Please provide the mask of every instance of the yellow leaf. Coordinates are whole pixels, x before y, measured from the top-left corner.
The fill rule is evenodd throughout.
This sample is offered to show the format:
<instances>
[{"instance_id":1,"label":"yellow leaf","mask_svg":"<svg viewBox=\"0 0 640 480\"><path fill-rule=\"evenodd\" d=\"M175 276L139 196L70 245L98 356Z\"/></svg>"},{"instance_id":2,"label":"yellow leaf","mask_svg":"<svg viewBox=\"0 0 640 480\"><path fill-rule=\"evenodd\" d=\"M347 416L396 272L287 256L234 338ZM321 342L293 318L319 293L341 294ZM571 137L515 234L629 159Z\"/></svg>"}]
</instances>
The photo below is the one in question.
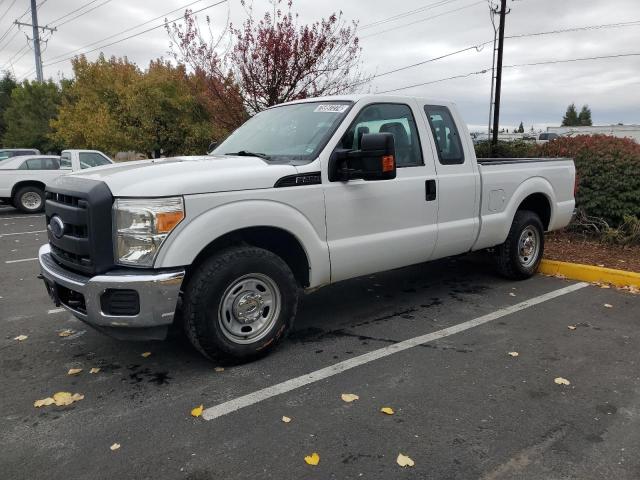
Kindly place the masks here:
<instances>
[{"instance_id":1,"label":"yellow leaf","mask_svg":"<svg viewBox=\"0 0 640 480\"><path fill-rule=\"evenodd\" d=\"M569 325L567 328L570 330L576 330L577 327L573 325Z\"/></svg>"},{"instance_id":2,"label":"yellow leaf","mask_svg":"<svg viewBox=\"0 0 640 480\"><path fill-rule=\"evenodd\" d=\"M84 399L84 395L78 393L72 394L68 392L57 392L53 397L55 405L60 406L66 406L71 404L77 401Z\"/></svg>"},{"instance_id":3,"label":"yellow leaf","mask_svg":"<svg viewBox=\"0 0 640 480\"><path fill-rule=\"evenodd\" d=\"M401 453L399 453L396 461L399 466L404 467L413 467L415 463L410 457L406 456Z\"/></svg>"},{"instance_id":4,"label":"yellow leaf","mask_svg":"<svg viewBox=\"0 0 640 480\"><path fill-rule=\"evenodd\" d=\"M110 450L114 451L120 448L122 446L118 443L115 443L110 446Z\"/></svg>"},{"instance_id":5,"label":"yellow leaf","mask_svg":"<svg viewBox=\"0 0 640 480\"><path fill-rule=\"evenodd\" d=\"M47 398L35 401L34 403L34 407L39 408L43 406L48 406L53 404L54 403L54 399L50 397L47 397Z\"/></svg>"},{"instance_id":6,"label":"yellow leaf","mask_svg":"<svg viewBox=\"0 0 640 480\"><path fill-rule=\"evenodd\" d=\"M68 370L68 375L76 375L82 372L84 370L81 368L73 368Z\"/></svg>"},{"instance_id":7,"label":"yellow leaf","mask_svg":"<svg viewBox=\"0 0 640 480\"><path fill-rule=\"evenodd\" d=\"M203 405L199 405L191 410L191 415L194 417L199 417L202 415L203 411Z\"/></svg>"},{"instance_id":8,"label":"yellow leaf","mask_svg":"<svg viewBox=\"0 0 640 480\"><path fill-rule=\"evenodd\" d=\"M554 382L559 385L570 385L570 381L562 377L558 377L554 379Z\"/></svg>"},{"instance_id":9,"label":"yellow leaf","mask_svg":"<svg viewBox=\"0 0 640 480\"><path fill-rule=\"evenodd\" d=\"M60 331L58 334L59 337L67 337L75 333L75 331L71 329L67 329Z\"/></svg>"},{"instance_id":10,"label":"yellow leaf","mask_svg":"<svg viewBox=\"0 0 640 480\"><path fill-rule=\"evenodd\" d=\"M605 308L613 308L613 305L606 303L604 305Z\"/></svg>"},{"instance_id":11,"label":"yellow leaf","mask_svg":"<svg viewBox=\"0 0 640 480\"><path fill-rule=\"evenodd\" d=\"M604 284L600 285L600 288L605 289L610 289L611 287L611 286L607 284Z\"/></svg>"},{"instance_id":12,"label":"yellow leaf","mask_svg":"<svg viewBox=\"0 0 640 480\"><path fill-rule=\"evenodd\" d=\"M26 335L20 335L16 337L15 336L14 340L19 341L23 341L27 339L29 337Z\"/></svg>"},{"instance_id":13,"label":"yellow leaf","mask_svg":"<svg viewBox=\"0 0 640 480\"><path fill-rule=\"evenodd\" d=\"M150 356L151 354L151 352L145 352L140 355L145 358L146 358Z\"/></svg>"},{"instance_id":14,"label":"yellow leaf","mask_svg":"<svg viewBox=\"0 0 640 480\"><path fill-rule=\"evenodd\" d=\"M320 458L319 454L314 452L310 455L304 457L304 461L309 465L311 465L315 466L319 464Z\"/></svg>"},{"instance_id":15,"label":"yellow leaf","mask_svg":"<svg viewBox=\"0 0 640 480\"><path fill-rule=\"evenodd\" d=\"M290 423L292 419L290 417L284 416L282 418L282 422L286 423Z\"/></svg>"},{"instance_id":16,"label":"yellow leaf","mask_svg":"<svg viewBox=\"0 0 640 480\"><path fill-rule=\"evenodd\" d=\"M215 372L223 372L224 370L224 368L222 367L215 367Z\"/></svg>"},{"instance_id":17,"label":"yellow leaf","mask_svg":"<svg viewBox=\"0 0 640 480\"><path fill-rule=\"evenodd\" d=\"M394 410L390 407L382 407L380 411L388 415L392 415L394 414Z\"/></svg>"},{"instance_id":18,"label":"yellow leaf","mask_svg":"<svg viewBox=\"0 0 640 480\"><path fill-rule=\"evenodd\" d=\"M516 351L510 351L512 352L508 352L508 356L509 355L513 357L518 357L519 355L520 354Z\"/></svg>"},{"instance_id":19,"label":"yellow leaf","mask_svg":"<svg viewBox=\"0 0 640 480\"><path fill-rule=\"evenodd\" d=\"M359 396L355 394L345 393L344 393L341 395L341 399L345 402L349 403L359 399Z\"/></svg>"},{"instance_id":20,"label":"yellow leaf","mask_svg":"<svg viewBox=\"0 0 640 480\"><path fill-rule=\"evenodd\" d=\"M99 373L101 369L97 367L94 367L90 369L89 373L91 374L95 374Z\"/></svg>"}]
</instances>

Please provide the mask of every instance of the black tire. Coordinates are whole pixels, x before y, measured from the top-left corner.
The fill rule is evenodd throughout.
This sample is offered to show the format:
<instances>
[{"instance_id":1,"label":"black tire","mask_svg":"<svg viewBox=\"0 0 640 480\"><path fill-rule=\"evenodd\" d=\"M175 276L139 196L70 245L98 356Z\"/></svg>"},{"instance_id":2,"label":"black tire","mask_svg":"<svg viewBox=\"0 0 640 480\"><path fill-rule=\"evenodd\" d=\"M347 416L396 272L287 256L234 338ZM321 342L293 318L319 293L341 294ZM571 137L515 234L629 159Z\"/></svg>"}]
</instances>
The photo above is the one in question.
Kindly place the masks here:
<instances>
[{"instance_id":1,"label":"black tire","mask_svg":"<svg viewBox=\"0 0 640 480\"><path fill-rule=\"evenodd\" d=\"M260 248L248 246L239 246L226 249L207 259L197 267L184 290L182 315L186 334L193 346L208 358L241 362L249 361L264 355L273 349L286 335L292 327L298 306L299 290L298 285L290 268L281 258L269 251ZM268 279L278 291L280 300L268 328L265 327L263 336L252 341L236 337L229 331L232 320L236 326L239 321L228 319L228 309L221 313L224 308L223 300L230 297L236 289L230 290L233 285L244 277L256 274ZM261 311L257 323L265 316Z\"/></svg>"},{"instance_id":2,"label":"black tire","mask_svg":"<svg viewBox=\"0 0 640 480\"><path fill-rule=\"evenodd\" d=\"M43 190L36 186L31 185L20 188L16 193L13 202L16 207L23 212L28 213L37 213L43 211L45 206L45 195ZM25 203L26 197L30 194L39 196L39 202L34 206Z\"/></svg>"},{"instance_id":3,"label":"black tire","mask_svg":"<svg viewBox=\"0 0 640 480\"><path fill-rule=\"evenodd\" d=\"M504 243L496 248L496 259L499 272L504 276L510 279L522 280L529 278L535 274L542 259L544 251L544 227L538 215L532 211L524 210L517 211L513 221L507 238ZM528 233L537 232L537 241L539 246L531 257L520 258L520 245L521 237L526 229Z\"/></svg>"}]
</instances>

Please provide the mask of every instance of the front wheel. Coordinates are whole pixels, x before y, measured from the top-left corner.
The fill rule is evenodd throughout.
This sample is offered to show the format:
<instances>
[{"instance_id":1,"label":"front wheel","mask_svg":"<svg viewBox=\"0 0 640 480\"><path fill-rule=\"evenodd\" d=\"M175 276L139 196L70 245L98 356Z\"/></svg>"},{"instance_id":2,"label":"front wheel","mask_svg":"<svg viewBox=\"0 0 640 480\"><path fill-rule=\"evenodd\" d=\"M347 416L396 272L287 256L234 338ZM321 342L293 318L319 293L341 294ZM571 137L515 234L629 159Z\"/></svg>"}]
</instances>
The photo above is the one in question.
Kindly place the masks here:
<instances>
[{"instance_id":1,"label":"front wheel","mask_svg":"<svg viewBox=\"0 0 640 480\"><path fill-rule=\"evenodd\" d=\"M508 278L515 279L527 279L536 273L544 252L544 228L538 215L532 211L521 210L516 213L507 238L503 244L496 248L496 257L498 268L501 274Z\"/></svg>"},{"instance_id":2,"label":"front wheel","mask_svg":"<svg viewBox=\"0 0 640 480\"><path fill-rule=\"evenodd\" d=\"M14 204L17 208L26 213L36 213L42 211L45 205L44 198L44 193L42 189L36 186L26 186L19 189L14 198Z\"/></svg>"},{"instance_id":3,"label":"front wheel","mask_svg":"<svg viewBox=\"0 0 640 480\"><path fill-rule=\"evenodd\" d=\"M298 286L289 266L279 257L267 250L246 246L226 249L204 261L193 274L184 291L183 312L185 331L193 346L210 359L224 357L239 361L247 361L265 354L276 346L292 327L298 304Z\"/></svg>"}]
</instances>

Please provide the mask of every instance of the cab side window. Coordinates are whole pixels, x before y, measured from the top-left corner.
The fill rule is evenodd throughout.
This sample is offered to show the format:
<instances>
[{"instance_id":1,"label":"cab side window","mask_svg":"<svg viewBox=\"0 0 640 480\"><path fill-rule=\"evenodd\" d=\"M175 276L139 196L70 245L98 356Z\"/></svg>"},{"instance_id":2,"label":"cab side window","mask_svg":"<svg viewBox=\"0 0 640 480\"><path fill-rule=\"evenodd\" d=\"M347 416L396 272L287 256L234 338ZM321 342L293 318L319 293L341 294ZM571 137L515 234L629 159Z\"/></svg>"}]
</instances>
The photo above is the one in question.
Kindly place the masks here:
<instances>
[{"instance_id":1,"label":"cab side window","mask_svg":"<svg viewBox=\"0 0 640 480\"><path fill-rule=\"evenodd\" d=\"M444 165L457 164L463 164L465 159L461 140L455 123L448 108L441 106L426 105L424 108L428 118L432 133L436 143L440 163Z\"/></svg>"},{"instance_id":2,"label":"cab side window","mask_svg":"<svg viewBox=\"0 0 640 480\"><path fill-rule=\"evenodd\" d=\"M81 169L83 169L95 167L110 164L111 162L100 154L91 152L79 152L79 158Z\"/></svg>"},{"instance_id":3,"label":"cab side window","mask_svg":"<svg viewBox=\"0 0 640 480\"><path fill-rule=\"evenodd\" d=\"M421 148L416 125L413 115L409 106L402 104L388 104L371 104L362 109L341 140L339 147L346 149L359 149L362 136L368 133L391 133L394 137L396 156L396 163L398 168L422 165L423 163Z\"/></svg>"}]
</instances>

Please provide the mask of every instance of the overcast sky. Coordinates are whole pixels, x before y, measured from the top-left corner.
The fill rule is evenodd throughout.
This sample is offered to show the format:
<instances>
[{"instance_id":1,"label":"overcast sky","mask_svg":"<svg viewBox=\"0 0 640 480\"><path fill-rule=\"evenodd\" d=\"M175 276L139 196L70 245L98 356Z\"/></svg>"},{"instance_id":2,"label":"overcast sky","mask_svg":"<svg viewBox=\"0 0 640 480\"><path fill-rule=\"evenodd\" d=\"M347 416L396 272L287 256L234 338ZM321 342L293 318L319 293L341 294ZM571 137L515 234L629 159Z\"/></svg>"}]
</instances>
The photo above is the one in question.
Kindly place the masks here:
<instances>
[{"instance_id":1,"label":"overcast sky","mask_svg":"<svg viewBox=\"0 0 640 480\"><path fill-rule=\"evenodd\" d=\"M372 74L384 72L492 40L493 34L486 0L407 0L392 2L380 0L297 0L294 5L301 22L311 22L341 9L346 19L360 21L363 71ZM523 121L526 128L558 125L568 103L589 104L595 124L640 123L640 60L639 56L504 69L501 125L512 128ZM506 35L510 36L596 25L638 21L631 26L506 39L503 65L509 65L640 52L640 0L508 0L510 11L506 23ZM212 5L215 0L158 0L148 1L116 0L95 0L84 9L98 8L58 28L48 41L43 57L45 78L72 77L69 61L46 66L52 61L69 52L192 3L195 10ZM478 51L473 50L375 79L371 84L371 92L378 92L489 69L492 62L492 44ZM468 123L479 128L487 123L491 73L485 73L403 90L397 93L451 100L458 104ZM144 67L151 59L167 55L169 43L165 30L161 28L102 49L106 55L124 56ZM0 44L0 69L11 59L14 74L20 79L34 70L33 53L23 49L26 43L25 35L13 28ZM38 0L40 25L62 23L54 20L91 1L84 0ZM200 18L210 14L216 25L223 26L229 13L233 23L241 23L247 15L237 0L231 0L198 14ZM11 0L0 0L0 38L14 20L29 9L29 0ZM157 20L130 32L95 45L102 45L161 23ZM254 9L260 13L269 8L268 0L254 0ZM400 18L390 18L415 9L422 10ZM169 15L170 20L180 15L180 11ZM92 52L87 57L94 59L99 52ZM31 22L29 13L21 21ZM366 25L386 20L374 26Z\"/></svg>"}]
</instances>

